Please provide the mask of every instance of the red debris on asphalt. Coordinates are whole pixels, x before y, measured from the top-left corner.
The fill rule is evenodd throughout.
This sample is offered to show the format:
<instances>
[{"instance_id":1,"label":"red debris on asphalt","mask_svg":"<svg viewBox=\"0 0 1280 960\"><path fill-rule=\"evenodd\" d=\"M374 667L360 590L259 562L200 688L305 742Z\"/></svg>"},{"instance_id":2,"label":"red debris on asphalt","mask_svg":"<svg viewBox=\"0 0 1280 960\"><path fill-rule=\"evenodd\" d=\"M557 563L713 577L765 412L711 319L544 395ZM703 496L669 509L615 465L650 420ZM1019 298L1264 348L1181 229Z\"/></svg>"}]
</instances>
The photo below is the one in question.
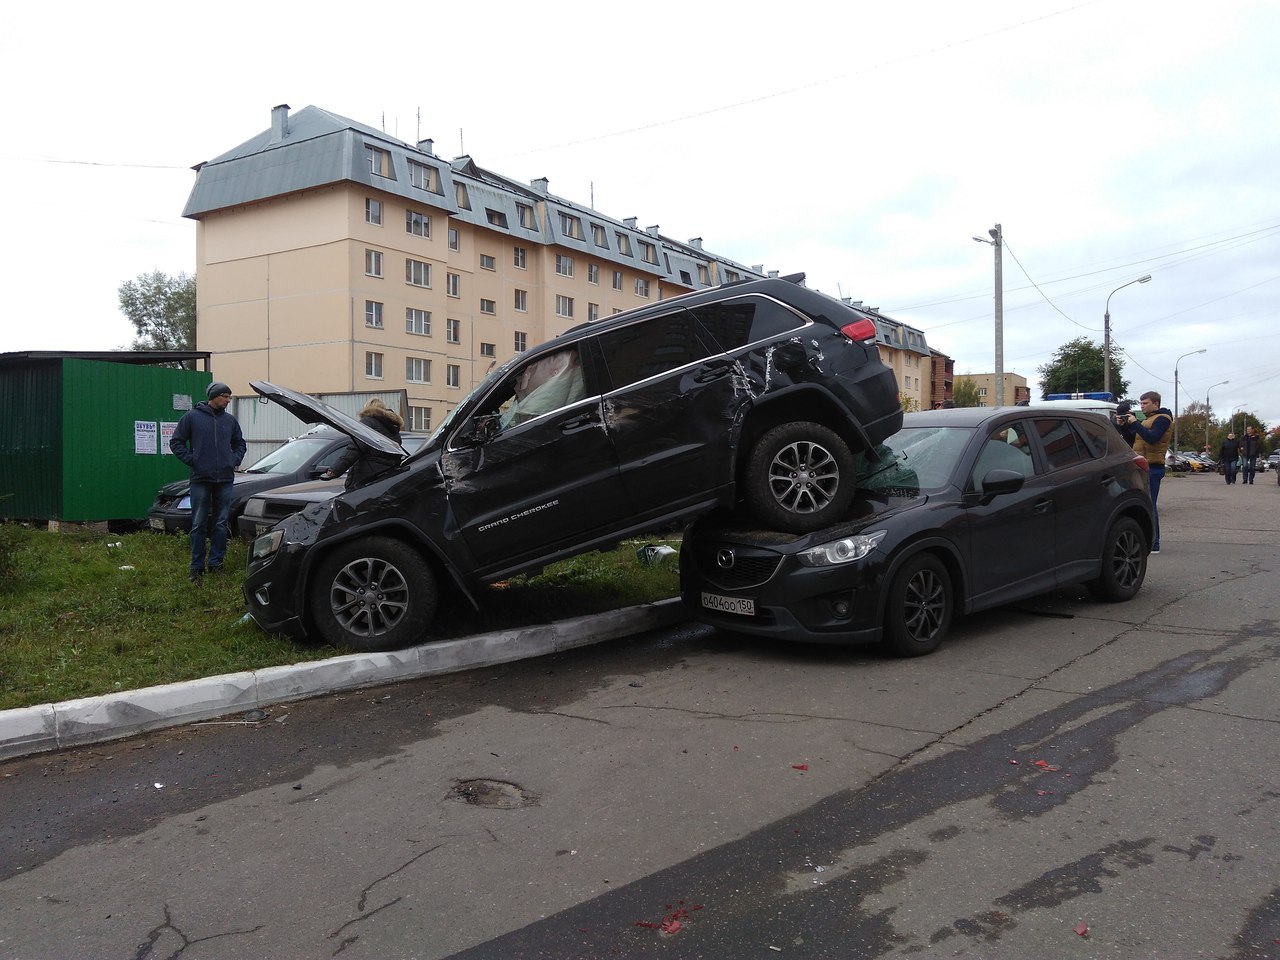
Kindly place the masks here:
<instances>
[{"instance_id":1,"label":"red debris on asphalt","mask_svg":"<svg viewBox=\"0 0 1280 960\"><path fill-rule=\"evenodd\" d=\"M1043 769L1053 772L1060 770L1059 766L1050 764L1046 761L1041 759L1042 760L1035 760L1034 765Z\"/></svg>"},{"instance_id":2,"label":"red debris on asphalt","mask_svg":"<svg viewBox=\"0 0 1280 960\"><path fill-rule=\"evenodd\" d=\"M1081 922L1074 928L1074 932L1081 937L1087 937L1089 930L1087 923Z\"/></svg>"},{"instance_id":3,"label":"red debris on asphalt","mask_svg":"<svg viewBox=\"0 0 1280 960\"><path fill-rule=\"evenodd\" d=\"M808 771L809 767L808 764L798 764L796 765L792 765L792 769L800 771Z\"/></svg>"}]
</instances>

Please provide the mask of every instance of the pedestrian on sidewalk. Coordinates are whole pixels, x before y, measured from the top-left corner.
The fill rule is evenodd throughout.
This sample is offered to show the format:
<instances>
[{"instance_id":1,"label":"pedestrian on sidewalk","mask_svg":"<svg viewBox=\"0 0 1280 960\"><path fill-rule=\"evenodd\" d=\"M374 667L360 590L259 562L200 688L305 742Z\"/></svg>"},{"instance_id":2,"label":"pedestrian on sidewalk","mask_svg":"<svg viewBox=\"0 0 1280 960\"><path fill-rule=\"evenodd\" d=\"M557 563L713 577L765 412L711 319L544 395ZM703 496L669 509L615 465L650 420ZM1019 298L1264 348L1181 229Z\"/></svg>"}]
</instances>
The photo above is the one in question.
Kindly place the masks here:
<instances>
[{"instance_id":1,"label":"pedestrian on sidewalk","mask_svg":"<svg viewBox=\"0 0 1280 960\"><path fill-rule=\"evenodd\" d=\"M235 473L246 453L247 446L236 418L226 410L231 400L231 388L224 383L214 382L207 387L207 400L184 414L178 423L170 442L171 451L190 469L190 498L192 507L190 582L198 584L205 572L221 573L228 540L228 523Z\"/></svg>"},{"instance_id":2,"label":"pedestrian on sidewalk","mask_svg":"<svg viewBox=\"0 0 1280 960\"><path fill-rule=\"evenodd\" d=\"M1141 423L1132 413L1128 418L1128 424L1134 434L1133 448L1136 453L1145 457L1148 465L1150 493L1153 505L1154 529L1151 554L1160 554L1160 533L1157 501L1161 484L1165 473L1165 457L1171 439L1170 430L1173 420L1171 412L1161 406L1161 395L1155 391L1147 391L1140 396L1140 405L1143 415Z\"/></svg>"},{"instance_id":3,"label":"pedestrian on sidewalk","mask_svg":"<svg viewBox=\"0 0 1280 960\"><path fill-rule=\"evenodd\" d=\"M1218 459L1223 468L1225 483L1230 485L1235 483L1238 467L1240 445L1233 432L1229 432L1222 444L1219 451Z\"/></svg>"},{"instance_id":4,"label":"pedestrian on sidewalk","mask_svg":"<svg viewBox=\"0 0 1280 960\"><path fill-rule=\"evenodd\" d=\"M1261 453L1261 438L1258 434L1255 426L1249 424L1246 428L1246 434L1241 444L1240 454L1242 462L1242 483L1252 485L1254 481L1258 457Z\"/></svg>"}]
</instances>

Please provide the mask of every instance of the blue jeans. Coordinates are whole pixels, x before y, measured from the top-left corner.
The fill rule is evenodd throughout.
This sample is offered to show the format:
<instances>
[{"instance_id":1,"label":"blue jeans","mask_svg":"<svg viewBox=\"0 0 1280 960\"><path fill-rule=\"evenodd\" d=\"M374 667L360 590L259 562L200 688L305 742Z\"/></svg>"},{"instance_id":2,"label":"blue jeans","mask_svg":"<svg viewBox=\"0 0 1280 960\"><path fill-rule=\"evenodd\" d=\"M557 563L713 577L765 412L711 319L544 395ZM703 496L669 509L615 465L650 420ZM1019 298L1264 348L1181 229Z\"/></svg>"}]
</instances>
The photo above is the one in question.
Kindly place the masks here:
<instances>
[{"instance_id":1,"label":"blue jeans","mask_svg":"<svg viewBox=\"0 0 1280 960\"><path fill-rule=\"evenodd\" d=\"M192 510L192 525L190 537L192 556L190 568L192 572L202 572L206 566L205 558L206 538L209 542L208 567L220 567L224 560L228 539L228 522L234 482L191 481L190 494ZM208 531L212 520L212 531Z\"/></svg>"},{"instance_id":2,"label":"blue jeans","mask_svg":"<svg viewBox=\"0 0 1280 960\"><path fill-rule=\"evenodd\" d=\"M1238 466L1238 461L1233 459L1223 461L1224 466L1225 482L1228 484L1234 484L1236 481L1236 477Z\"/></svg>"},{"instance_id":3,"label":"blue jeans","mask_svg":"<svg viewBox=\"0 0 1280 960\"><path fill-rule=\"evenodd\" d=\"M1257 459L1256 457L1244 457L1242 460L1243 467L1242 474L1242 483L1251 484L1254 482Z\"/></svg>"},{"instance_id":4,"label":"blue jeans","mask_svg":"<svg viewBox=\"0 0 1280 960\"><path fill-rule=\"evenodd\" d=\"M1160 530L1157 503L1161 483L1165 474L1165 467L1150 466L1149 471L1149 485L1153 506L1154 531L1152 545L1152 549L1160 549Z\"/></svg>"}]
</instances>

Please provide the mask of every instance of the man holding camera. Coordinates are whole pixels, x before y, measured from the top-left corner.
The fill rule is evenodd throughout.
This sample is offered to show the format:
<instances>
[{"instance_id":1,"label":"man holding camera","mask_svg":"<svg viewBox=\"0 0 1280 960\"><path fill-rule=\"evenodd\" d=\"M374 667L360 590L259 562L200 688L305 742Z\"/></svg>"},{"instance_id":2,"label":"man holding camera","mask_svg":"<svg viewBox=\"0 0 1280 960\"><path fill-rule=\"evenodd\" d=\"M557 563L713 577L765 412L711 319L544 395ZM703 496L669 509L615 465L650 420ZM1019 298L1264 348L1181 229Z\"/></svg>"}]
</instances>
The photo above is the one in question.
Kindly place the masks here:
<instances>
[{"instance_id":1,"label":"man holding camera","mask_svg":"<svg viewBox=\"0 0 1280 960\"><path fill-rule=\"evenodd\" d=\"M1170 444L1170 431L1173 421L1172 412L1160 406L1161 396L1157 391L1147 391L1140 396L1140 406L1144 416L1141 422L1130 412L1126 417L1126 425L1134 433L1133 448L1135 453L1144 456L1148 464L1150 493L1153 504L1154 530L1151 553L1160 554L1160 534L1157 502L1161 483L1165 473L1165 456Z\"/></svg>"}]
</instances>

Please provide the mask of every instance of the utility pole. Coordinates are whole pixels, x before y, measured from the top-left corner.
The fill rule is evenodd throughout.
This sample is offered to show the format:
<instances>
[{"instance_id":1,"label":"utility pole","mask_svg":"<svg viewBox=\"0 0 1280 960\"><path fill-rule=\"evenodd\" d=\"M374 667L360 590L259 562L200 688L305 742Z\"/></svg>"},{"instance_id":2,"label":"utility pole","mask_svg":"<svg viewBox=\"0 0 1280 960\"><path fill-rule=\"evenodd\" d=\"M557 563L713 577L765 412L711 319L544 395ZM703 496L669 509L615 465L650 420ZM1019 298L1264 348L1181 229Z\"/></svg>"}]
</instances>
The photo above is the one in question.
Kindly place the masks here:
<instances>
[{"instance_id":1,"label":"utility pole","mask_svg":"<svg viewBox=\"0 0 1280 960\"><path fill-rule=\"evenodd\" d=\"M995 367L996 406L1005 406L1003 359L1003 296L1002 273L1002 226L998 223L988 233L991 239L987 240L977 236L972 237L975 241L992 245L994 249L994 291Z\"/></svg>"}]
</instances>

